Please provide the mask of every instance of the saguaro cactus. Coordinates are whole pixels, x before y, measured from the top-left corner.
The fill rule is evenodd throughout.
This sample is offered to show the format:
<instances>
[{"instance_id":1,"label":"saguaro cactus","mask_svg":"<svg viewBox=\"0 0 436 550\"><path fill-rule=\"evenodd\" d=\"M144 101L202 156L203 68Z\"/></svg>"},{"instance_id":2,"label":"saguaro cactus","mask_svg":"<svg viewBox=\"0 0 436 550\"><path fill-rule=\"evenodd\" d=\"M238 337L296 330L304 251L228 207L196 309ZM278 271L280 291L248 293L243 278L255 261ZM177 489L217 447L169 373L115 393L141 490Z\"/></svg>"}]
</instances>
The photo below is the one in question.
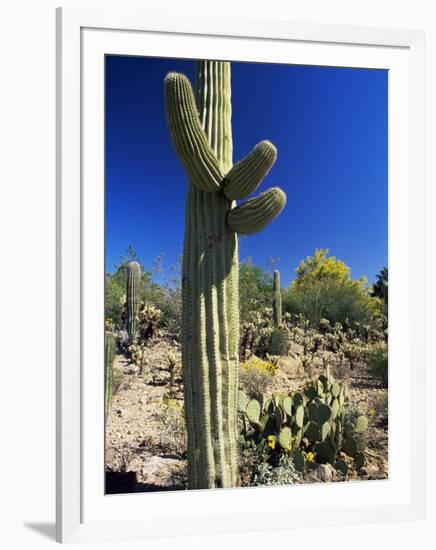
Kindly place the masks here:
<instances>
[{"instance_id":1,"label":"saguaro cactus","mask_svg":"<svg viewBox=\"0 0 436 550\"><path fill-rule=\"evenodd\" d=\"M266 140L257 145L249 155L232 167L232 153L230 64L226 62L202 61L196 64L196 99L188 79L183 74L169 73L165 80L165 94L167 119L174 147L186 171L189 181L186 204L185 233L182 278L183 307L182 316L182 356L188 443L188 482L190 488L232 487L238 485L237 412L239 324L238 307L238 244L237 233L249 234L258 231L279 214L286 202L286 196L279 188L273 188L236 207L235 201L251 194L258 186L276 160L276 148Z\"/></svg>"},{"instance_id":2,"label":"saguaro cactus","mask_svg":"<svg viewBox=\"0 0 436 550\"><path fill-rule=\"evenodd\" d=\"M273 310L273 314L274 324L278 327L280 327L282 323L282 299L281 294L280 273L277 269L274 272L274 291Z\"/></svg>"},{"instance_id":3,"label":"saguaro cactus","mask_svg":"<svg viewBox=\"0 0 436 550\"><path fill-rule=\"evenodd\" d=\"M139 293L141 277L141 270L138 262L132 261L127 264L127 286L126 290L127 310L127 330L129 338L129 342L135 342L137 334L137 325L139 301Z\"/></svg>"}]
</instances>

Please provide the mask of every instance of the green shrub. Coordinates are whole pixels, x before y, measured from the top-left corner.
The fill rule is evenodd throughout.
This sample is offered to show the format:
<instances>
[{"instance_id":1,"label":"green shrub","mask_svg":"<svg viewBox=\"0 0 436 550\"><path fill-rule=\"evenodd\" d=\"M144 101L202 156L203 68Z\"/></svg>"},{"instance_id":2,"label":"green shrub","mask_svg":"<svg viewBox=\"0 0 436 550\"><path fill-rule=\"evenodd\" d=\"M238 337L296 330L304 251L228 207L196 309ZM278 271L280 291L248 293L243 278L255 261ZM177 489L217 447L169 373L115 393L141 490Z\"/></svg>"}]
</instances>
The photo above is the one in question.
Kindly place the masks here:
<instances>
[{"instance_id":1,"label":"green shrub","mask_svg":"<svg viewBox=\"0 0 436 550\"><path fill-rule=\"evenodd\" d=\"M386 342L382 341L374 344L367 353L366 358L369 371L372 375L378 378L382 383L383 387L388 387L388 348Z\"/></svg>"},{"instance_id":2,"label":"green shrub","mask_svg":"<svg viewBox=\"0 0 436 550\"><path fill-rule=\"evenodd\" d=\"M265 308L270 306L272 302L273 292L273 283L271 274L266 272L261 268L253 264L250 257L240 263L239 276L239 305L241 322L251 321L253 311L260 311Z\"/></svg>"}]
</instances>

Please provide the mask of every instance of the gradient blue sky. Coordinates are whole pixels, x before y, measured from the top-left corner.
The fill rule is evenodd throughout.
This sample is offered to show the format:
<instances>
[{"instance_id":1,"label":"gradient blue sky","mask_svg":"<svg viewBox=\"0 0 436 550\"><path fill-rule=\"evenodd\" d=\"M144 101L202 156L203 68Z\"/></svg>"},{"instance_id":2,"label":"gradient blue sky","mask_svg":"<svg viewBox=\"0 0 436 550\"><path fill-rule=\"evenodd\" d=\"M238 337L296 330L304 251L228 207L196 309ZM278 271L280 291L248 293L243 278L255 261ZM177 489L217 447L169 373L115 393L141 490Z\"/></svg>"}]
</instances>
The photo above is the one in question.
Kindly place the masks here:
<instances>
[{"instance_id":1,"label":"gradient blue sky","mask_svg":"<svg viewBox=\"0 0 436 550\"><path fill-rule=\"evenodd\" d=\"M287 193L288 201L283 213L261 233L240 239L240 259L251 256L255 264L265 268L269 257L279 258L283 287L288 285L300 260L313 253L316 248L329 248L331 253L351 267L353 279L364 276L371 282L382 267L387 265L387 97L388 71L375 70L232 62L232 120L235 162L246 155L262 138L272 141L278 149L278 160L258 191L278 185ZM106 58L106 271L111 272L131 242L146 268L151 268L156 255L164 253L164 274L154 278L163 281L170 275L169 267L177 262L182 250L186 177L172 147L165 120L163 97L163 78L168 71L184 72L192 81L195 62L186 60L115 56Z\"/></svg>"}]
</instances>

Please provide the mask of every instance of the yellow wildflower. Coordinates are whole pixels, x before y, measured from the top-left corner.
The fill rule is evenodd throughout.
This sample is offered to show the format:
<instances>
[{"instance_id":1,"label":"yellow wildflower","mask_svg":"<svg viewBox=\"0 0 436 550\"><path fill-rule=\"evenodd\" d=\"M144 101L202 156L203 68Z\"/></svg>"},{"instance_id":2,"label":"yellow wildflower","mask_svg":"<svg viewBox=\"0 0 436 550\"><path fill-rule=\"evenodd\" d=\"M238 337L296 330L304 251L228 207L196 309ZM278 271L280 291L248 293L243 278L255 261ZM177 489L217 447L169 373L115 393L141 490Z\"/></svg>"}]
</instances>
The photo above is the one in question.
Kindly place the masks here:
<instances>
[{"instance_id":1,"label":"yellow wildflower","mask_svg":"<svg viewBox=\"0 0 436 550\"><path fill-rule=\"evenodd\" d=\"M303 451L302 454L307 461L310 462L314 462L315 458L315 456L313 452L307 452Z\"/></svg>"},{"instance_id":2,"label":"yellow wildflower","mask_svg":"<svg viewBox=\"0 0 436 550\"><path fill-rule=\"evenodd\" d=\"M275 443L276 445L275 437L271 435L270 434L267 438L267 446L271 448L273 451L275 448Z\"/></svg>"},{"instance_id":3,"label":"yellow wildflower","mask_svg":"<svg viewBox=\"0 0 436 550\"><path fill-rule=\"evenodd\" d=\"M376 410L373 408L372 408L368 410L369 415L371 416L375 416L376 414Z\"/></svg>"},{"instance_id":4,"label":"yellow wildflower","mask_svg":"<svg viewBox=\"0 0 436 550\"><path fill-rule=\"evenodd\" d=\"M315 456L313 452L308 452L306 456L306 459L310 462L314 462Z\"/></svg>"}]
</instances>

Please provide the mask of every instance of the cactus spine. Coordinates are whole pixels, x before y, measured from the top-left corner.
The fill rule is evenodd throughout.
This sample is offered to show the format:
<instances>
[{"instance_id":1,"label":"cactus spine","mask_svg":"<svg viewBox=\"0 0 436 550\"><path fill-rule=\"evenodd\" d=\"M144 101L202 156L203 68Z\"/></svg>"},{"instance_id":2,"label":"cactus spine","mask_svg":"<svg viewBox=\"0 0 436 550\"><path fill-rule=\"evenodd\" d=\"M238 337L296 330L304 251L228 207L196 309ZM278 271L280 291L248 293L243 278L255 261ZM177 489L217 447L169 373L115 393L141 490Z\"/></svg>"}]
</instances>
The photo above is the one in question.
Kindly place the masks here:
<instances>
[{"instance_id":1,"label":"cactus spine","mask_svg":"<svg viewBox=\"0 0 436 550\"><path fill-rule=\"evenodd\" d=\"M280 273L277 269L274 272L274 291L273 312L273 316L276 327L280 327L282 323L282 299L281 294Z\"/></svg>"},{"instance_id":2,"label":"cactus spine","mask_svg":"<svg viewBox=\"0 0 436 550\"><path fill-rule=\"evenodd\" d=\"M132 261L127 264L127 286L126 290L127 310L127 330L129 338L129 342L132 343L136 341L137 333L138 308L139 306L139 293L141 277L141 270L138 262Z\"/></svg>"},{"instance_id":3,"label":"cactus spine","mask_svg":"<svg viewBox=\"0 0 436 550\"><path fill-rule=\"evenodd\" d=\"M170 72L165 79L165 93L167 120L174 147L185 169L189 181L186 204L184 249L182 274L183 312L182 356L188 443L188 488L234 487L238 484L237 415L239 323L238 306L238 245L237 232L248 234L259 231L281 211L287 199L282 190L275 188L239 206L234 201L253 193L276 159L276 148L266 141L259 144L248 156L232 167L232 152L230 64L226 62L202 61L196 63L196 98L187 77Z\"/></svg>"},{"instance_id":4,"label":"cactus spine","mask_svg":"<svg viewBox=\"0 0 436 550\"><path fill-rule=\"evenodd\" d=\"M113 389L113 364L115 355L116 347L116 337L114 333L107 331L105 333L105 419L106 421L110 408L112 399Z\"/></svg>"}]
</instances>

